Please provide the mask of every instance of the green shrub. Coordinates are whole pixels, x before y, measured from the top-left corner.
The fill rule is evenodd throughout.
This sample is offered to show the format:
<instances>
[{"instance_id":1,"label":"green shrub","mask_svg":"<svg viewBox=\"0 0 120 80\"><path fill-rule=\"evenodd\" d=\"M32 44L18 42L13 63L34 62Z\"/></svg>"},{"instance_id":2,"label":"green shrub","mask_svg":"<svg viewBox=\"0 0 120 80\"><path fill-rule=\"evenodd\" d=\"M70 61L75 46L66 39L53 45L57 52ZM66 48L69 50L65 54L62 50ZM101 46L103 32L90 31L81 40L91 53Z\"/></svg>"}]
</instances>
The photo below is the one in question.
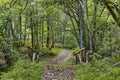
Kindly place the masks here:
<instances>
[{"instance_id":1,"label":"green shrub","mask_svg":"<svg viewBox=\"0 0 120 80\"><path fill-rule=\"evenodd\" d=\"M64 49L60 48L52 48L51 50L47 48L44 48L40 50L42 53L51 55L55 56L59 54L60 52L61 51Z\"/></svg>"},{"instance_id":2,"label":"green shrub","mask_svg":"<svg viewBox=\"0 0 120 80\"><path fill-rule=\"evenodd\" d=\"M7 41L8 40L1 37L0 38L0 47L1 49L0 50L3 54L4 52L5 57L6 55L5 61L8 66L10 66L17 60L20 55L20 52L16 49L15 48L12 43L12 39L10 39Z\"/></svg>"},{"instance_id":3,"label":"green shrub","mask_svg":"<svg viewBox=\"0 0 120 80\"><path fill-rule=\"evenodd\" d=\"M79 53L77 52L81 49L79 48L77 48L72 51L72 55L75 55L77 53Z\"/></svg>"},{"instance_id":4,"label":"green shrub","mask_svg":"<svg viewBox=\"0 0 120 80\"><path fill-rule=\"evenodd\" d=\"M59 54L60 52L60 51L64 50L60 48L52 48L49 52L50 54L55 56Z\"/></svg>"},{"instance_id":5,"label":"green shrub","mask_svg":"<svg viewBox=\"0 0 120 80\"><path fill-rule=\"evenodd\" d=\"M49 53L50 49L48 48L43 48L39 50L43 53Z\"/></svg>"},{"instance_id":6,"label":"green shrub","mask_svg":"<svg viewBox=\"0 0 120 80\"><path fill-rule=\"evenodd\" d=\"M21 53L27 53L28 49L27 47L21 47L17 50Z\"/></svg>"}]
</instances>

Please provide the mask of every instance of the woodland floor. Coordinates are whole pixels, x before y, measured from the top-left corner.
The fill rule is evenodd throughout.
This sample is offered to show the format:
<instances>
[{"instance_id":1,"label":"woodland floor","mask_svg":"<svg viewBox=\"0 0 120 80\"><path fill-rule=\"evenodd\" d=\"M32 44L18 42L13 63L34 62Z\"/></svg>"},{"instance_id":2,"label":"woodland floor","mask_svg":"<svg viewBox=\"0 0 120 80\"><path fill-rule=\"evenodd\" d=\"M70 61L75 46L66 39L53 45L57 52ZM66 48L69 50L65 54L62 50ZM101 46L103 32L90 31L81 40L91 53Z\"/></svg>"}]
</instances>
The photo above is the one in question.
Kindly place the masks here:
<instances>
[{"instance_id":1,"label":"woodland floor","mask_svg":"<svg viewBox=\"0 0 120 80\"><path fill-rule=\"evenodd\" d=\"M49 63L45 68L44 73L42 77L42 80L74 80L74 67L73 66L69 66L63 67L64 66L59 66L59 63L66 62L71 56L71 51L67 50L63 50L65 51L60 52L60 54Z\"/></svg>"}]
</instances>

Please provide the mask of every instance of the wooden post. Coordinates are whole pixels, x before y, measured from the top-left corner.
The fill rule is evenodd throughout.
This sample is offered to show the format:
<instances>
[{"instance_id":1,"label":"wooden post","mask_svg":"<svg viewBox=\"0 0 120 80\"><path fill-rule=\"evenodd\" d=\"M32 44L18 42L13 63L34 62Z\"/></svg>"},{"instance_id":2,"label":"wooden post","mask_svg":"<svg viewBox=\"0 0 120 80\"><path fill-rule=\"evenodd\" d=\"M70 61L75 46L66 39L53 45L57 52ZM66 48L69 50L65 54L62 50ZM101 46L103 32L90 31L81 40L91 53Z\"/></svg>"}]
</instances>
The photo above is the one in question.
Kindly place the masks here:
<instances>
[{"instance_id":1,"label":"wooden post","mask_svg":"<svg viewBox=\"0 0 120 80\"><path fill-rule=\"evenodd\" d=\"M36 53L33 53L33 57L32 61L34 62L36 57Z\"/></svg>"},{"instance_id":2,"label":"wooden post","mask_svg":"<svg viewBox=\"0 0 120 80\"><path fill-rule=\"evenodd\" d=\"M74 60L75 60L75 62L77 64L85 61L85 59L87 59L87 55L86 55L86 58L84 58L84 56L83 56L83 51L85 51L85 48L80 49L78 52L74 53ZM87 61L87 60L86 61Z\"/></svg>"}]
</instances>

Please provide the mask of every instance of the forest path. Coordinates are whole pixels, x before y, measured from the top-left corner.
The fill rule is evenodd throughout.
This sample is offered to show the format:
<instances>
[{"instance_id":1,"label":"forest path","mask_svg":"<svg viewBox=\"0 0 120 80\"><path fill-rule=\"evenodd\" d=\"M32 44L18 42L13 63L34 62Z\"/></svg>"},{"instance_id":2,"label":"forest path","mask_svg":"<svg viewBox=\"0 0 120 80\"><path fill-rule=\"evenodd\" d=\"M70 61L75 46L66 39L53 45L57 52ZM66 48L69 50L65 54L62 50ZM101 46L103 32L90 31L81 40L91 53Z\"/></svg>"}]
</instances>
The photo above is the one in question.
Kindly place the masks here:
<instances>
[{"instance_id":1,"label":"forest path","mask_svg":"<svg viewBox=\"0 0 120 80\"><path fill-rule=\"evenodd\" d=\"M74 80L74 67L72 66L62 67L64 66L59 66L59 63L66 62L71 56L71 51L67 50L62 50L64 51L60 52L60 54L49 63L45 68L44 73L42 77L42 80Z\"/></svg>"}]
</instances>

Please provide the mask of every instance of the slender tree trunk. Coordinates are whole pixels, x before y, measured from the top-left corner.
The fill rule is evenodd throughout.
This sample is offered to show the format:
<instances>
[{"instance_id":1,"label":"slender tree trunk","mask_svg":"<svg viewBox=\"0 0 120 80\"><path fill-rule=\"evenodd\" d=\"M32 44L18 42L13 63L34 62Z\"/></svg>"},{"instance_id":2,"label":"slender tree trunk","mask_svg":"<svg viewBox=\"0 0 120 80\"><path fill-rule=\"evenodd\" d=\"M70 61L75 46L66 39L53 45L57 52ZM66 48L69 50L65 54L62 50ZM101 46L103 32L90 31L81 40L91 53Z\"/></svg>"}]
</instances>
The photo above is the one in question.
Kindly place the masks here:
<instances>
[{"instance_id":1,"label":"slender tree trunk","mask_svg":"<svg viewBox=\"0 0 120 80\"><path fill-rule=\"evenodd\" d=\"M64 46L65 41L65 37L66 31L65 32L66 28L66 25L64 28L64 32L62 34L62 45Z\"/></svg>"},{"instance_id":2,"label":"slender tree trunk","mask_svg":"<svg viewBox=\"0 0 120 80\"><path fill-rule=\"evenodd\" d=\"M39 37L38 30L38 26L37 24L35 29L36 37L36 49L39 49Z\"/></svg>"},{"instance_id":3,"label":"slender tree trunk","mask_svg":"<svg viewBox=\"0 0 120 80\"><path fill-rule=\"evenodd\" d=\"M11 33L14 40L15 38L15 34L14 31L15 33L14 28L12 24L12 20L11 23Z\"/></svg>"},{"instance_id":4,"label":"slender tree trunk","mask_svg":"<svg viewBox=\"0 0 120 80\"><path fill-rule=\"evenodd\" d=\"M7 24L7 42L9 45L11 35L10 31L11 27L10 19Z\"/></svg>"},{"instance_id":5,"label":"slender tree trunk","mask_svg":"<svg viewBox=\"0 0 120 80\"><path fill-rule=\"evenodd\" d=\"M47 23L47 38L46 43L46 47L49 48L50 44L50 16L48 16Z\"/></svg>"},{"instance_id":6,"label":"slender tree trunk","mask_svg":"<svg viewBox=\"0 0 120 80\"><path fill-rule=\"evenodd\" d=\"M26 43L25 44L26 41L26 37L27 33L26 35L27 25L27 14L25 17L25 24L24 35L24 46Z\"/></svg>"},{"instance_id":7,"label":"slender tree trunk","mask_svg":"<svg viewBox=\"0 0 120 80\"><path fill-rule=\"evenodd\" d=\"M89 23L88 10L88 0L86 0L86 10L85 8L86 13L85 11L86 16L86 20L88 31L88 41L89 49L93 51L93 47L92 44L93 44L92 40L92 36Z\"/></svg>"},{"instance_id":8,"label":"slender tree trunk","mask_svg":"<svg viewBox=\"0 0 120 80\"><path fill-rule=\"evenodd\" d=\"M42 49L44 45L44 19L42 23L41 21L41 25L42 31L40 32L42 32L41 36L42 44Z\"/></svg>"},{"instance_id":9,"label":"slender tree trunk","mask_svg":"<svg viewBox=\"0 0 120 80\"><path fill-rule=\"evenodd\" d=\"M93 47L93 51L96 51L96 34L95 36L96 32L95 30L96 28L96 24L97 12L97 2L98 1L94 0L94 9L93 22L93 30L94 28L93 33L93 40L92 38L93 45L92 45Z\"/></svg>"},{"instance_id":10,"label":"slender tree trunk","mask_svg":"<svg viewBox=\"0 0 120 80\"><path fill-rule=\"evenodd\" d=\"M62 33L63 32L59 31L59 43L62 43Z\"/></svg>"},{"instance_id":11,"label":"slender tree trunk","mask_svg":"<svg viewBox=\"0 0 120 80\"><path fill-rule=\"evenodd\" d=\"M11 29L10 27L11 31L11 33L13 40L12 38L13 42L12 46L13 50L15 48L14 44L15 40L15 36L14 31L15 33L14 28L12 21L11 19Z\"/></svg>"},{"instance_id":12,"label":"slender tree trunk","mask_svg":"<svg viewBox=\"0 0 120 80\"><path fill-rule=\"evenodd\" d=\"M80 12L79 17L79 21L80 35L80 46L81 50L83 48L85 48L85 32L84 19L84 13L83 4L83 0L79 0L79 14ZM87 52L83 51L83 61L86 62L86 53Z\"/></svg>"},{"instance_id":13,"label":"slender tree trunk","mask_svg":"<svg viewBox=\"0 0 120 80\"><path fill-rule=\"evenodd\" d=\"M38 27L38 21L36 19L35 23L35 27L34 25L35 29L35 33L36 45L36 49L39 49L39 40ZM38 8L36 3L35 15L38 15L37 7Z\"/></svg>"},{"instance_id":14,"label":"slender tree trunk","mask_svg":"<svg viewBox=\"0 0 120 80\"><path fill-rule=\"evenodd\" d=\"M51 45L50 49L52 49L54 46L54 38L55 34L54 36L54 30L52 26L53 24L53 22L50 23L52 23L51 28Z\"/></svg>"},{"instance_id":15,"label":"slender tree trunk","mask_svg":"<svg viewBox=\"0 0 120 80\"><path fill-rule=\"evenodd\" d=\"M32 13L31 11L30 14L30 20L31 32L31 36L32 48L34 48L34 35L33 28L34 30L33 26L34 28L33 24Z\"/></svg>"},{"instance_id":16,"label":"slender tree trunk","mask_svg":"<svg viewBox=\"0 0 120 80\"><path fill-rule=\"evenodd\" d=\"M19 18L20 30L20 41L22 41L22 18L21 14L19 14Z\"/></svg>"},{"instance_id":17,"label":"slender tree trunk","mask_svg":"<svg viewBox=\"0 0 120 80\"><path fill-rule=\"evenodd\" d=\"M19 23L20 35L20 39L19 46L21 46L22 36L22 16L21 11L20 9L19 16ZM21 0L19 0L19 5L21 8Z\"/></svg>"}]
</instances>

